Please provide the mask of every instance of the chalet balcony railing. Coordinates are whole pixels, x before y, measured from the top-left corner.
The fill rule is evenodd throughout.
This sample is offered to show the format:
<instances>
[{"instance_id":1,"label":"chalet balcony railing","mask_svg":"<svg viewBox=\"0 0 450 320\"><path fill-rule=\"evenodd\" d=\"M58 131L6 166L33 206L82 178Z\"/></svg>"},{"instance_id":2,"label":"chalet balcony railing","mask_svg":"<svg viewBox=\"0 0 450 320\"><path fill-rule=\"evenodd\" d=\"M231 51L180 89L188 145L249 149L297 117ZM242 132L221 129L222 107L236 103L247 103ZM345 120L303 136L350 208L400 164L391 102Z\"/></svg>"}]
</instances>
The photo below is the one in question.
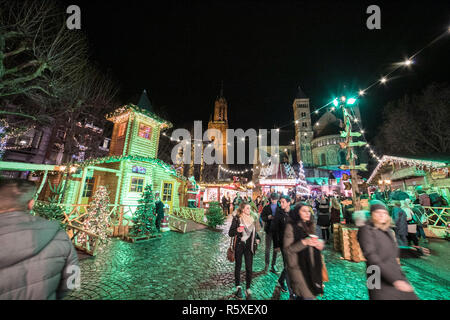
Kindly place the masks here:
<instances>
[{"instance_id":1,"label":"chalet balcony railing","mask_svg":"<svg viewBox=\"0 0 450 320\"><path fill-rule=\"evenodd\" d=\"M450 207L428 207L424 206L426 218L427 218L428 226L432 226L437 228L441 228L445 229L448 228L448 224L450 223Z\"/></svg>"}]
</instances>

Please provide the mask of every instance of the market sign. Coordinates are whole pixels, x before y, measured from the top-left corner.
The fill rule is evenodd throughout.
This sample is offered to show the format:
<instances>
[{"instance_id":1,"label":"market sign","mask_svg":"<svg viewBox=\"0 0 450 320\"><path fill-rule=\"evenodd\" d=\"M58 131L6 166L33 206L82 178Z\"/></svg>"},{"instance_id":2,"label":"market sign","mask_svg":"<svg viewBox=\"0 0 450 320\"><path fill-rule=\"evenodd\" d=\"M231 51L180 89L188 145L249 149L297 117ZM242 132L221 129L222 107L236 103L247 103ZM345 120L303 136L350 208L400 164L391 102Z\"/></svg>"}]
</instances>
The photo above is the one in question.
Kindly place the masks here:
<instances>
[{"instance_id":1,"label":"market sign","mask_svg":"<svg viewBox=\"0 0 450 320\"><path fill-rule=\"evenodd\" d=\"M295 186L297 183L295 179L260 179L259 184L261 185L280 186Z\"/></svg>"},{"instance_id":2,"label":"market sign","mask_svg":"<svg viewBox=\"0 0 450 320\"><path fill-rule=\"evenodd\" d=\"M134 166L133 165L132 170L133 173L146 174L146 169L147 168L138 166Z\"/></svg>"}]
</instances>

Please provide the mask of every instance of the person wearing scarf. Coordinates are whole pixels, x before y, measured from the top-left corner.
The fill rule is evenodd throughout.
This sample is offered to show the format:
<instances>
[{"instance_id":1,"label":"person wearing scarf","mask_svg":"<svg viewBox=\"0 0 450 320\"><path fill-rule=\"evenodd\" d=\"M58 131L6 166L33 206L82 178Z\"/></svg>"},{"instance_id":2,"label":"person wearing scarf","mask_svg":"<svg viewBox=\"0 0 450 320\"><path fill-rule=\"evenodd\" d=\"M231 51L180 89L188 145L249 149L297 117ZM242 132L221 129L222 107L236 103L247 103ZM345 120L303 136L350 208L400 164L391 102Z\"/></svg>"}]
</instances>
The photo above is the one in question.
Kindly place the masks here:
<instances>
[{"instance_id":1,"label":"person wearing scarf","mask_svg":"<svg viewBox=\"0 0 450 320\"><path fill-rule=\"evenodd\" d=\"M311 212L311 208L306 204L301 204L297 205L291 213L286 225L284 235L283 248L286 258L287 270L294 299L299 300L314 300L317 295L323 294L322 271L323 263L321 253L324 247L324 242L315 236L315 227Z\"/></svg>"}]
</instances>

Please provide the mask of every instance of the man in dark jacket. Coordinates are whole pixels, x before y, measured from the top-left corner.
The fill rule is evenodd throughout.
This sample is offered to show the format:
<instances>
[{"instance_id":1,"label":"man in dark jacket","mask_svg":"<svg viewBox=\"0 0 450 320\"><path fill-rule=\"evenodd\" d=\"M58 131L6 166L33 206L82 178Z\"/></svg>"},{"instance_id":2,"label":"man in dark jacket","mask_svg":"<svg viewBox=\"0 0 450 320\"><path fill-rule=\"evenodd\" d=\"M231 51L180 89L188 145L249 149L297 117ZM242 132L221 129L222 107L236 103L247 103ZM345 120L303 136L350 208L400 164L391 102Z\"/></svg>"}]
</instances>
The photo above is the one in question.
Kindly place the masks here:
<instances>
[{"instance_id":1,"label":"man in dark jacket","mask_svg":"<svg viewBox=\"0 0 450 320\"><path fill-rule=\"evenodd\" d=\"M281 252L284 266L285 266L285 257L282 251L283 245L284 233L288 217L291 210L291 205L290 207L291 199L289 196L282 196L280 200L280 204L281 208L280 213L276 214L271 224L271 231L273 239L274 249L275 252ZM283 292L287 292L287 287L285 283L287 279L286 276L287 276L286 267L284 267L282 272L278 280L278 284Z\"/></svg>"},{"instance_id":2,"label":"man in dark jacket","mask_svg":"<svg viewBox=\"0 0 450 320\"><path fill-rule=\"evenodd\" d=\"M48 221L39 217L35 217L28 213L34 203L33 196L36 189L33 183L24 180L8 179L0 179L0 300L29 300L62 299L70 290L79 287L80 275L77 254L70 240L65 231L61 229L58 222Z\"/></svg>"},{"instance_id":3,"label":"man in dark jacket","mask_svg":"<svg viewBox=\"0 0 450 320\"><path fill-rule=\"evenodd\" d=\"M400 201L396 201L395 206L393 210L392 218L396 226L396 231L395 229L397 239L399 246L407 246L407 238L408 232L407 221L407 217L405 212L400 206Z\"/></svg>"},{"instance_id":4,"label":"man in dark jacket","mask_svg":"<svg viewBox=\"0 0 450 320\"><path fill-rule=\"evenodd\" d=\"M277 215L281 213L281 209L278 205L278 201L279 197L277 193L272 193L271 198L271 203L264 207L261 213L261 218L264 223L264 230L266 234L265 241L266 245L265 252L265 267L264 272L268 271L270 260L270 254L272 247L273 243L273 239L271 229L271 225L272 221ZM277 272L276 267L277 251L273 250L272 260L271 267L271 272L275 273Z\"/></svg>"},{"instance_id":5,"label":"man in dark jacket","mask_svg":"<svg viewBox=\"0 0 450 320\"><path fill-rule=\"evenodd\" d=\"M159 233L160 231L161 221L164 217L164 204L160 199L160 195L161 194L157 193L155 195L156 200L155 203L156 219L155 224L157 229Z\"/></svg>"}]
</instances>

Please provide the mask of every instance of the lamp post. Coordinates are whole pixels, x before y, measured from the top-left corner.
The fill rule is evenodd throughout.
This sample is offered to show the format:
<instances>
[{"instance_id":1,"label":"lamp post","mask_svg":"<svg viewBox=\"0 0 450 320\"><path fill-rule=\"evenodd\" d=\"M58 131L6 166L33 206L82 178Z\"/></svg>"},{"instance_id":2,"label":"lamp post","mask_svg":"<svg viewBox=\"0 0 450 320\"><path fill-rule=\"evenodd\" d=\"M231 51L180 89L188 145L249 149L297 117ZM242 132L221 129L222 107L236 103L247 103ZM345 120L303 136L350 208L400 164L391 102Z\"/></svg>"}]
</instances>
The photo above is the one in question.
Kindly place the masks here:
<instances>
[{"instance_id":1,"label":"lamp post","mask_svg":"<svg viewBox=\"0 0 450 320\"><path fill-rule=\"evenodd\" d=\"M345 127L345 132L342 134L345 136L346 140L344 145L347 150L347 154L346 159L348 161L350 170L352 190L352 199L355 211L361 210L361 206L360 199L358 183L358 176L357 171L355 167L355 160L353 150L353 143L352 136L357 136L352 133L352 129L351 118L352 118L346 108L347 106L351 106L356 102L356 98L348 98L345 96L343 96L339 99L336 98L333 102L336 108L339 106L342 110L344 119Z\"/></svg>"}]
</instances>

